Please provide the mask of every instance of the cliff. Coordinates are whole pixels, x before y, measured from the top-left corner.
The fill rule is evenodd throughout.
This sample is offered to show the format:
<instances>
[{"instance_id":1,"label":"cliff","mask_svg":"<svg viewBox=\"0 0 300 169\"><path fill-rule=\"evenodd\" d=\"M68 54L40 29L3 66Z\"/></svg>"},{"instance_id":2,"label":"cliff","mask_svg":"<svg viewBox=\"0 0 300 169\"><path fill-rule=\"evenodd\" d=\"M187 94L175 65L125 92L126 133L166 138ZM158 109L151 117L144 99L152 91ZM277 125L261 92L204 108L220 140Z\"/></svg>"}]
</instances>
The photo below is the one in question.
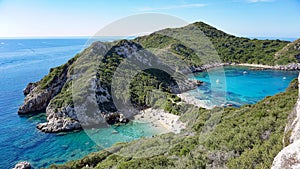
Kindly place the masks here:
<instances>
[{"instance_id":1,"label":"cliff","mask_svg":"<svg viewBox=\"0 0 300 169\"><path fill-rule=\"evenodd\" d=\"M68 169L78 169L87 167L94 168L173 168L271 168L273 160L285 144L281 141L286 137L285 127L292 115L290 115L293 110L298 97L298 80L293 80L285 92L280 93L274 96L270 96L253 105L246 105L240 108L215 108L211 110L200 109L190 105L184 104L181 110L185 110L186 114L182 115L180 120L187 124L186 129L178 134L170 133L152 137L153 138L144 138L126 143L118 143L107 149L93 153L79 160L71 161L61 165L53 165L49 168L57 169L61 168ZM298 154L293 153L294 156L285 156L282 161L288 163L292 163L297 162ZM287 149L293 152L298 152L300 146ZM287 165L281 165L281 168L288 168Z\"/></svg>"},{"instance_id":2,"label":"cliff","mask_svg":"<svg viewBox=\"0 0 300 169\"><path fill-rule=\"evenodd\" d=\"M51 69L49 74L39 81L34 83L29 83L27 87L23 90L25 96L24 103L18 110L19 115L26 114L39 113L46 110L47 122L41 123L37 125L38 129L44 132L55 132L68 131L96 125L103 125L128 122L128 118L132 117L134 112L127 112L128 114L124 114L125 112L119 112L112 100L111 85L113 76L122 60L129 57L133 63L129 67L138 63L141 68L146 70L132 76L130 92L133 94L129 97L132 103L138 110L150 106L155 103L150 103L146 99L152 90L159 90L168 97L173 97L172 93L176 93L189 90L200 84L198 82L178 77L176 82L170 74L177 73L166 67L164 70L169 73L152 68L160 68L162 69L166 66L157 58L152 54L146 51L138 44L126 40L122 40L111 43L106 43L96 42L65 64L61 66ZM121 75L118 79L117 83L122 84L123 80L122 78L130 75L130 70L122 69ZM123 97L122 90L117 88L114 92L118 92L117 97ZM86 111L92 103L95 105L94 109ZM95 65L94 62L99 62L99 65ZM92 61L88 60L93 57ZM91 72L93 74L85 74Z\"/></svg>"},{"instance_id":3,"label":"cliff","mask_svg":"<svg viewBox=\"0 0 300 169\"><path fill-rule=\"evenodd\" d=\"M273 162L272 169L293 168L300 168L300 92L299 90L298 98L297 102L294 108L294 109L289 116L288 122L285 128L285 136L283 140L283 142L286 147L283 148L275 158ZM300 75L299 73L298 80L300 83ZM299 82L299 86L300 88L300 84Z\"/></svg>"},{"instance_id":4,"label":"cliff","mask_svg":"<svg viewBox=\"0 0 300 169\"><path fill-rule=\"evenodd\" d=\"M123 94L121 89L115 89L117 99L128 98L135 108L140 109L159 105L158 107L174 114L181 114L180 107L171 101L178 99L174 94L191 89L198 85L197 82L190 81L184 75L185 73L203 71L209 68L222 65L230 65L230 62L272 64L280 61L283 57L275 57L275 53L288 44L286 41L274 40L260 40L236 37L223 32L202 22L197 22L181 28L162 30L143 37L139 37L131 41L123 40L107 43L96 42L63 65L50 70L49 74L36 83L29 83L23 92L25 96L24 103L19 107L18 114L28 114L46 112L47 122L38 124L37 128L44 132L58 132L79 129L83 126L90 126L108 122L112 124L121 122L127 122L132 113L119 112L112 100L111 85L116 71L120 71L119 79L132 78L133 80L129 89L129 94ZM138 65L132 66L144 70L133 76L131 76L132 71L125 67L121 72L119 67L125 59L132 59L131 62ZM156 104L153 100L149 99L151 94L158 96L164 95L165 99L158 99ZM83 106L77 106L78 110L85 110L83 111L76 111L76 106L73 99L78 96L81 97L80 104ZM88 113L85 106L91 103L96 104ZM287 70L299 69L298 63L293 66L288 66ZM295 60L292 58L288 58L284 63L288 63ZM123 84L127 80L119 80L117 83ZM81 72L94 72L89 74L85 74L81 76ZM158 90L163 93L153 93L152 90ZM191 39L186 39L185 34L187 32ZM83 87L77 91L75 86ZM174 32L178 32L178 36L174 36ZM72 85L80 80L80 84ZM93 58L93 62L88 60ZM121 117L125 116L125 121Z\"/></svg>"}]
</instances>

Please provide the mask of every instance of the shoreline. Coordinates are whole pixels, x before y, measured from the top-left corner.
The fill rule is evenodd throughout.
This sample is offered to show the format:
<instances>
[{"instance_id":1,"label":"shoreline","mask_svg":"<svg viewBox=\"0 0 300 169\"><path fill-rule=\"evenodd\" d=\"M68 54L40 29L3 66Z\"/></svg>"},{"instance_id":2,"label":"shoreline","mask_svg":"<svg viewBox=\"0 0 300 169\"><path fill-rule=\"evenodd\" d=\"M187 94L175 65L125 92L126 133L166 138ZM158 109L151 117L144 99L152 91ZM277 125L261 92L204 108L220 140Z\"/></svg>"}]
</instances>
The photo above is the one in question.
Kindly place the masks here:
<instances>
[{"instance_id":1,"label":"shoreline","mask_svg":"<svg viewBox=\"0 0 300 169\"><path fill-rule=\"evenodd\" d=\"M242 66L251 67L255 69L256 68L260 70L263 69L277 70L288 71L295 71L300 70L300 63L290 63L286 65L275 65L273 66L269 65L246 63L223 63L222 66Z\"/></svg>"},{"instance_id":2,"label":"shoreline","mask_svg":"<svg viewBox=\"0 0 300 169\"><path fill-rule=\"evenodd\" d=\"M275 65L275 66L259 64L245 63L215 63L211 64L205 64L201 66L197 67L192 67L190 68L193 73L201 72L206 71L210 69L221 67L230 66L242 66L251 67L254 69L262 70L265 69L275 70L290 71L295 71L300 70L300 63L290 63L286 65Z\"/></svg>"},{"instance_id":3,"label":"shoreline","mask_svg":"<svg viewBox=\"0 0 300 169\"><path fill-rule=\"evenodd\" d=\"M190 94L186 92L184 92L176 95L188 104L191 104L200 108L211 109L215 106L213 105L208 101L210 100L200 100Z\"/></svg>"},{"instance_id":4,"label":"shoreline","mask_svg":"<svg viewBox=\"0 0 300 169\"><path fill-rule=\"evenodd\" d=\"M239 66L254 67L259 68L272 69L275 67L273 66L268 65L256 64L242 63L240 64L235 64L235 66Z\"/></svg>"},{"instance_id":5,"label":"shoreline","mask_svg":"<svg viewBox=\"0 0 300 169\"><path fill-rule=\"evenodd\" d=\"M179 120L180 116L169 113L167 113L163 110L159 109L148 108L139 112L136 116L135 114L133 121L144 123L151 123L153 127L158 129L160 131L160 135L161 134L172 132L176 134L180 133L181 129L185 129L187 125Z\"/></svg>"}]
</instances>

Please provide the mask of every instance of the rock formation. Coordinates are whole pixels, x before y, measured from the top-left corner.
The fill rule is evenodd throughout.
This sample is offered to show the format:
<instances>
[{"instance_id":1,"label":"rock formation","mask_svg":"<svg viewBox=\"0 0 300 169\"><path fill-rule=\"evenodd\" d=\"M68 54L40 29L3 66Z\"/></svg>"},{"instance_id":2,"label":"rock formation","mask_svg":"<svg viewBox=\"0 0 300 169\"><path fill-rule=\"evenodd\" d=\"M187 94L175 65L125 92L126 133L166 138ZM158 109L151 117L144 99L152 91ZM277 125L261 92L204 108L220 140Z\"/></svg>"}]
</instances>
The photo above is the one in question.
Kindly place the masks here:
<instances>
[{"instance_id":1,"label":"rock formation","mask_svg":"<svg viewBox=\"0 0 300 169\"><path fill-rule=\"evenodd\" d=\"M288 145L284 148L283 148L275 158L273 162L272 169L296 169L300 168L300 89L300 75L299 73L298 79L299 85L298 89L299 91L298 98L297 102L293 111L290 115L289 118L288 123L285 129L285 134L286 136L283 141L284 145Z\"/></svg>"},{"instance_id":2,"label":"rock formation","mask_svg":"<svg viewBox=\"0 0 300 169\"><path fill-rule=\"evenodd\" d=\"M13 169L31 169L31 164L28 162L25 161L17 163Z\"/></svg>"}]
</instances>

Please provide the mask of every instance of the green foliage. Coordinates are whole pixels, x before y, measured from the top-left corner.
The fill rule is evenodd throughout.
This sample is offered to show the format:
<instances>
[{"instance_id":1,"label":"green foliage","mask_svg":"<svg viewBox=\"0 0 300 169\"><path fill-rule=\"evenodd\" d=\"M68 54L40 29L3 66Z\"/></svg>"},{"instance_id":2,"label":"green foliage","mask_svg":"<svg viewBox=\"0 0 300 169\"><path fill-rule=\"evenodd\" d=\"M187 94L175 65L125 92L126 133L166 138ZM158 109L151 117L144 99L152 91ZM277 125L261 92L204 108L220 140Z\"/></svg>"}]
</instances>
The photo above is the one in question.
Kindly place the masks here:
<instances>
[{"instance_id":1,"label":"green foliage","mask_svg":"<svg viewBox=\"0 0 300 169\"><path fill-rule=\"evenodd\" d=\"M216 165L221 167L238 168L270 168L273 159L282 147L282 140L288 115L292 110L297 99L298 87L297 80L293 81L285 93L281 93L272 97L268 97L254 105L246 105L240 108L233 108L205 110L183 102L170 92L170 86L176 84L173 78L165 72L154 69L147 69L135 76L130 85L130 101L137 107L143 108L148 107L160 108L174 114L180 114L182 121L187 123L187 127L181 134L167 134L156 136L152 138L144 138L125 144L117 144L111 147L114 151L102 151L88 155L82 159L69 162L64 165L53 165L49 168L84 168L87 164L89 167L102 168L203 168ZM272 65L276 63L284 64L295 61L295 57L285 57L286 54L275 55L275 53L284 47L289 42L277 40L261 40L236 37L225 33L201 22L193 23L200 28L213 44L223 62L251 63ZM133 41L148 49L155 48L167 50L191 66L198 66L204 63L197 59L194 49L189 48L175 39L158 33L154 33L148 36L138 38ZM129 41L123 40L114 44L113 48L103 56L95 56L102 60L97 68L96 78L100 78L98 84L110 92L112 77L120 63L124 61L124 57L116 53L114 49L123 43ZM52 69L49 74L38 83L42 89L49 87L66 71L72 71L74 65L70 62L59 67ZM51 102L59 108L66 104L71 104L71 82L67 82L60 93ZM106 104L99 105L110 111L115 111L112 100ZM90 71L92 66L88 64L78 65ZM126 157L117 154L119 152L126 153ZM148 152L149 157L141 157ZM132 153L142 156L137 158ZM81 55L88 54L85 50ZM96 93L102 96L106 93ZM131 153L133 146L135 151Z\"/></svg>"},{"instance_id":2,"label":"green foliage","mask_svg":"<svg viewBox=\"0 0 300 169\"><path fill-rule=\"evenodd\" d=\"M290 43L280 50L275 54L276 59L278 59L277 63L280 64L295 62L299 62L300 56L300 39L297 39L297 40L291 43Z\"/></svg>"},{"instance_id":3,"label":"green foliage","mask_svg":"<svg viewBox=\"0 0 300 169\"><path fill-rule=\"evenodd\" d=\"M72 81L67 81L63 87L60 93L51 100L50 104L54 106L55 108L59 108L63 107L67 105L69 105L73 106L72 88Z\"/></svg>"},{"instance_id":4,"label":"green foliage","mask_svg":"<svg viewBox=\"0 0 300 169\"><path fill-rule=\"evenodd\" d=\"M153 168L160 169L164 169L164 168L174 166L173 162L165 156L161 155L162 156L157 156L149 158L144 158L132 159L129 161L121 163L118 164L116 168L119 169L134 169L138 168L149 169L155 169Z\"/></svg>"},{"instance_id":5,"label":"green foliage","mask_svg":"<svg viewBox=\"0 0 300 169\"><path fill-rule=\"evenodd\" d=\"M79 54L76 55L76 56L71 59L65 64L62 65L55 68L51 68L49 74L45 76L42 80L38 82L38 86L39 85L41 89L45 89L51 86L54 81L55 81L63 75L63 73L64 73L69 70L71 66L76 60L79 56Z\"/></svg>"},{"instance_id":6,"label":"green foliage","mask_svg":"<svg viewBox=\"0 0 300 169\"><path fill-rule=\"evenodd\" d=\"M223 110L219 108L209 110L194 108L190 105L181 105L188 111L182 116L182 120L187 122L188 126L186 130L179 134L166 134L157 136L150 138L144 138L124 144L117 144L109 148L115 150L121 154L124 153L129 156L120 156L115 154L104 156L105 151L101 151L90 155L80 160L75 161L59 166L53 165L52 168L83 168L84 164L89 164L89 166L98 166L95 168L195 168L205 168L209 166L215 166L233 168L270 168L274 158L283 147L282 140L284 136L284 130L286 123L288 114L292 111L297 98L298 88L298 81L294 80L285 92L271 97L267 97L263 100L254 105L246 105L240 108L227 108ZM160 154L147 157L135 158L131 156L135 154L138 156L153 151ZM210 130L205 130L208 126L212 126L216 126ZM216 123L215 118L220 116L220 120Z\"/></svg>"},{"instance_id":7,"label":"green foliage","mask_svg":"<svg viewBox=\"0 0 300 169\"><path fill-rule=\"evenodd\" d=\"M260 40L254 39L252 40L248 38L236 37L232 35L227 34L221 31L202 22L197 22L193 24L200 28L206 36L210 39L218 53L220 57L223 62L249 63L258 64L273 65L279 60L275 57L275 53L284 47L289 42L278 40ZM286 61L282 61L281 64L286 64L290 62L288 58ZM293 61L295 60L290 60Z\"/></svg>"}]
</instances>

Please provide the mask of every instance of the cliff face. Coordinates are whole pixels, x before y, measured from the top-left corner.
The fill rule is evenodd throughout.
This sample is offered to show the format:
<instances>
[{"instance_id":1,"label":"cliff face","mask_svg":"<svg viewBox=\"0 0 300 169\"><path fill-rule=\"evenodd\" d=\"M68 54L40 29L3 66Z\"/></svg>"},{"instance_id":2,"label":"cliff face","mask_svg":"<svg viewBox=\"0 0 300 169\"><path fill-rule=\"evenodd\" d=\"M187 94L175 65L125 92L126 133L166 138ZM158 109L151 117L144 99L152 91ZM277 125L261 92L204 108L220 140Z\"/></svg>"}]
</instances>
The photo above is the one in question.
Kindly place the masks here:
<instances>
[{"instance_id":1,"label":"cliff face","mask_svg":"<svg viewBox=\"0 0 300 169\"><path fill-rule=\"evenodd\" d=\"M225 33L201 22L198 22L182 28L162 30L147 36L137 38L131 41L123 40L110 43L106 43L96 42L63 65L50 70L49 74L39 81L34 83L29 83L27 87L23 90L25 96L24 103L19 107L18 114L28 114L46 111L47 118L47 122L38 125L37 128L45 132L58 132L79 129L84 125L97 124L107 119L111 119L109 114L114 113L112 117L119 119L120 114L117 110L112 100L111 87L112 78L120 63L126 58L134 56L131 61L139 63L142 68L151 68L155 63L158 70L165 66L163 62L176 69L165 72L171 74L179 70L183 73L202 71L215 66L226 65L220 62L256 62L268 64L268 61L277 60L273 57L275 53L289 42L277 40L252 40L245 38L239 38ZM171 93L179 93L183 91L189 90L196 86L197 82L192 82L185 79L175 79L163 73L151 70L151 71L140 73L141 79L136 78L130 92L135 95L129 99L136 107L151 107L152 103L146 99L151 91L155 89L164 91L169 97ZM95 99L91 102L96 102L98 107L91 111L89 115L75 110L73 101L72 84L78 75L73 74L76 60L83 58L93 58L101 64L96 66L91 63L87 63L83 62L79 64L83 71L92 67L96 69L97 73L92 77L87 77L86 80L96 94ZM193 43L193 47L186 46L182 42L180 38L185 37L180 35L174 39L166 35L172 35L172 30L179 32L190 30L194 30L190 28L196 28L202 30L204 35L209 38L212 43L199 45ZM178 114L178 107L170 106L167 108ZM197 34L192 41L197 42L202 34ZM178 61L183 61L188 66L178 66ZM87 98L93 98L82 91L81 95ZM299 70L300 66L296 64L291 67ZM130 73L124 71L122 75L125 77ZM159 62L155 55L159 55L162 63ZM118 92L117 96L124 97ZM84 106L78 108L83 110ZM148 54L144 49L149 50ZM122 93L122 90L115 90ZM211 50L216 47L216 51ZM257 55L257 59L252 57ZM197 55L201 55L200 59ZM85 102L85 106L89 103Z\"/></svg>"},{"instance_id":2,"label":"cliff face","mask_svg":"<svg viewBox=\"0 0 300 169\"><path fill-rule=\"evenodd\" d=\"M289 116L287 126L286 124L285 132L285 136L283 140L283 142L286 147L283 148L275 158L273 162L272 169L295 168L300 168L300 91L299 89L298 99L294 109ZM298 77L299 86L298 89L300 86L300 73Z\"/></svg>"},{"instance_id":3,"label":"cliff face","mask_svg":"<svg viewBox=\"0 0 300 169\"><path fill-rule=\"evenodd\" d=\"M62 66L61 71L60 73L53 75L55 77L52 77L51 73L55 70L50 71L50 74L45 77L44 79L51 77L51 81L46 87L42 86L43 80L40 81L35 83L29 83L23 92L26 96L24 100L24 104L19 107L18 112L20 114L26 114L33 113L46 110L46 108L52 98L56 96L61 90L68 78L68 66L67 64ZM54 68L56 69L60 69L61 68Z\"/></svg>"},{"instance_id":4,"label":"cliff face","mask_svg":"<svg viewBox=\"0 0 300 169\"><path fill-rule=\"evenodd\" d=\"M29 83L24 90L25 99L23 105L21 105L18 111L19 114L27 114L38 113L42 111L46 111L47 122L38 124L37 128L44 132L59 132L80 129L84 126L92 126L106 123L110 124L119 123L124 123L128 122L127 117L133 114L125 114L118 112L112 100L111 89L112 77L114 73L123 59L131 57L130 61L145 69L150 68L155 65L158 68L165 66L158 60L154 58L154 55L143 50L141 46L133 42L123 40L112 44L105 44L100 42L96 42L65 64L56 68L51 69L50 73L38 82L34 83ZM189 90L200 84L195 81L183 80L180 87L176 84L172 78L163 73L154 71L144 72L139 75L146 81L142 83L138 78L134 79L132 92L136 95L130 99L136 107L148 107L145 100L147 92L153 89L162 90L167 93ZM130 73L128 70L121 70L121 77L117 83L122 83L123 77ZM74 97L80 96L81 101L76 100L81 105L74 103ZM115 89L115 92L119 92L116 96L122 96L121 94L123 89ZM83 72L90 72L96 72L93 74L80 74ZM96 59L92 62L86 61L91 58ZM92 102L97 107L89 106ZM93 63L99 61L99 66ZM76 83L74 88L73 83ZM80 88L85 85L86 87ZM76 92L74 95L74 89Z\"/></svg>"},{"instance_id":5,"label":"cliff face","mask_svg":"<svg viewBox=\"0 0 300 169\"><path fill-rule=\"evenodd\" d=\"M65 116L61 115L66 113L70 115L73 109L65 105L61 105L62 111L58 111L57 109L53 109L50 105L51 100L55 99L55 97L61 93L61 91L67 82L70 81L70 69L76 58L73 58L63 65L50 70L49 74L39 81L34 83L29 83L23 92L25 96L24 103L20 106L18 110L18 114L30 114L39 113L46 110L47 120L50 122L38 124L37 128L45 132L56 132L69 130L76 129L80 128L80 125L74 116Z\"/></svg>"}]
</instances>

